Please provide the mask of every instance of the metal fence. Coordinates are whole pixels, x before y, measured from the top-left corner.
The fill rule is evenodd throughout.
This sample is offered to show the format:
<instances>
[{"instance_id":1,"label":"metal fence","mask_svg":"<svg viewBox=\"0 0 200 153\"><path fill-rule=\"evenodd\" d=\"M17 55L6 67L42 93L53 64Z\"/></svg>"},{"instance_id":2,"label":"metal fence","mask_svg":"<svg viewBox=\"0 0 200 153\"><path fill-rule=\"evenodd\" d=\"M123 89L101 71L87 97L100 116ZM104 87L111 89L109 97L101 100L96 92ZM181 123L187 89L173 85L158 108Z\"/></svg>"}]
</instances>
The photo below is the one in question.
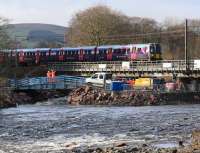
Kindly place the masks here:
<instances>
[{"instance_id":1,"label":"metal fence","mask_svg":"<svg viewBox=\"0 0 200 153\"><path fill-rule=\"evenodd\" d=\"M29 78L19 79L21 80L12 79L8 81L8 85L12 88L18 90L25 90L30 89L37 90L54 89L71 89L76 88L84 84L85 82L85 78L81 77L69 76L65 75L61 75L54 78L41 77Z\"/></svg>"}]
</instances>

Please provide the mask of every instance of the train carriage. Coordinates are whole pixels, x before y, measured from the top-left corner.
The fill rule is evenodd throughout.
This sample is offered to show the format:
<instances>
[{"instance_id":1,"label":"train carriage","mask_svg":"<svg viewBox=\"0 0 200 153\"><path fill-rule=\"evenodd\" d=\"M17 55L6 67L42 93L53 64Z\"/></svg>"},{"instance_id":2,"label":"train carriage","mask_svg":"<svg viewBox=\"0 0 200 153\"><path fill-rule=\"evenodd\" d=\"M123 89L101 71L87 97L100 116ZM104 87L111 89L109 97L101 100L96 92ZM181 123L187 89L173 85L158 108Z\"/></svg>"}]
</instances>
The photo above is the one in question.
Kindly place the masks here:
<instances>
[{"instance_id":1,"label":"train carriage","mask_svg":"<svg viewBox=\"0 0 200 153\"><path fill-rule=\"evenodd\" d=\"M59 48L51 48L48 55L50 56L47 56L48 61L51 62L55 61L59 61L59 53L61 49Z\"/></svg>"},{"instance_id":2,"label":"train carriage","mask_svg":"<svg viewBox=\"0 0 200 153\"><path fill-rule=\"evenodd\" d=\"M78 55L79 49L77 48L72 48L68 47L66 48L62 48L64 56L63 54L64 61L63 59L63 61L70 62L78 61L79 59L79 53Z\"/></svg>"},{"instance_id":3,"label":"train carriage","mask_svg":"<svg viewBox=\"0 0 200 153\"><path fill-rule=\"evenodd\" d=\"M83 53L82 57L79 59L82 61L91 61L89 62L94 61L96 61L96 57L95 59L96 55L96 46L85 46L87 47L82 47L80 48L80 52L78 53ZM81 54L78 55L81 56Z\"/></svg>"},{"instance_id":4,"label":"train carriage","mask_svg":"<svg viewBox=\"0 0 200 153\"><path fill-rule=\"evenodd\" d=\"M5 64L7 62L11 62L10 54L12 50L7 50L9 49L5 50L0 50L0 64Z\"/></svg>"},{"instance_id":5,"label":"train carriage","mask_svg":"<svg viewBox=\"0 0 200 153\"><path fill-rule=\"evenodd\" d=\"M130 48L128 46L124 45L114 45L112 48L112 60L117 61L124 61L128 60L128 54L130 50Z\"/></svg>"},{"instance_id":6,"label":"train carriage","mask_svg":"<svg viewBox=\"0 0 200 153\"><path fill-rule=\"evenodd\" d=\"M114 46L110 46L106 45L107 46L101 46L97 47L97 50L96 55L97 61L112 61L113 57L112 56L112 47Z\"/></svg>"}]
</instances>

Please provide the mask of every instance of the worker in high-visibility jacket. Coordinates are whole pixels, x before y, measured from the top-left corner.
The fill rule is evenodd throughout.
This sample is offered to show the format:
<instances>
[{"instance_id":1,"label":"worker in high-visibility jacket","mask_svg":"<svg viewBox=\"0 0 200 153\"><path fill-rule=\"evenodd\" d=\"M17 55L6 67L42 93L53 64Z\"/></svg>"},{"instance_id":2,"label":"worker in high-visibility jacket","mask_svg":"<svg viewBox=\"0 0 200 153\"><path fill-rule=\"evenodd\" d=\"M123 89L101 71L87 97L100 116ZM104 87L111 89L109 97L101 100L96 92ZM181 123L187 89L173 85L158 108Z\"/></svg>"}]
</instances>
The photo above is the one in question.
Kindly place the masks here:
<instances>
[{"instance_id":1,"label":"worker in high-visibility jacket","mask_svg":"<svg viewBox=\"0 0 200 153\"><path fill-rule=\"evenodd\" d=\"M52 82L55 82L56 72L57 71L52 70L51 73Z\"/></svg>"},{"instance_id":2,"label":"worker in high-visibility jacket","mask_svg":"<svg viewBox=\"0 0 200 153\"><path fill-rule=\"evenodd\" d=\"M48 71L47 74L47 81L50 82L51 82L51 75L52 77L51 71Z\"/></svg>"}]
</instances>

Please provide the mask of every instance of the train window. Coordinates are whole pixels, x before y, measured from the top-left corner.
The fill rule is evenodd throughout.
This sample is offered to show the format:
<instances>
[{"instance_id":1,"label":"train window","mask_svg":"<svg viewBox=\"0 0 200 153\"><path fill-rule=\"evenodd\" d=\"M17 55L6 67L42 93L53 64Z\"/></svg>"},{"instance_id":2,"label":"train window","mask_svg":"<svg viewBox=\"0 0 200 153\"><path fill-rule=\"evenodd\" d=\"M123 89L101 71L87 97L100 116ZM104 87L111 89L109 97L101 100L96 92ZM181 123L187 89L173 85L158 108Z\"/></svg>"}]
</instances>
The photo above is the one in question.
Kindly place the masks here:
<instances>
[{"instance_id":1,"label":"train window","mask_svg":"<svg viewBox=\"0 0 200 153\"><path fill-rule=\"evenodd\" d=\"M161 48L160 44L156 44L156 50L159 54L161 52Z\"/></svg>"},{"instance_id":2,"label":"train window","mask_svg":"<svg viewBox=\"0 0 200 153\"><path fill-rule=\"evenodd\" d=\"M137 48L137 52L141 52L141 48Z\"/></svg>"},{"instance_id":3,"label":"train window","mask_svg":"<svg viewBox=\"0 0 200 153\"><path fill-rule=\"evenodd\" d=\"M153 53L155 51L154 46L151 45L150 48L150 52Z\"/></svg>"},{"instance_id":4,"label":"train window","mask_svg":"<svg viewBox=\"0 0 200 153\"><path fill-rule=\"evenodd\" d=\"M94 55L95 51L93 50L92 49L91 54Z\"/></svg>"},{"instance_id":5,"label":"train window","mask_svg":"<svg viewBox=\"0 0 200 153\"><path fill-rule=\"evenodd\" d=\"M125 48L121 50L122 54L125 54L126 53L126 49Z\"/></svg>"},{"instance_id":6,"label":"train window","mask_svg":"<svg viewBox=\"0 0 200 153\"><path fill-rule=\"evenodd\" d=\"M97 49L96 54L99 54L99 50L98 51Z\"/></svg>"}]
</instances>

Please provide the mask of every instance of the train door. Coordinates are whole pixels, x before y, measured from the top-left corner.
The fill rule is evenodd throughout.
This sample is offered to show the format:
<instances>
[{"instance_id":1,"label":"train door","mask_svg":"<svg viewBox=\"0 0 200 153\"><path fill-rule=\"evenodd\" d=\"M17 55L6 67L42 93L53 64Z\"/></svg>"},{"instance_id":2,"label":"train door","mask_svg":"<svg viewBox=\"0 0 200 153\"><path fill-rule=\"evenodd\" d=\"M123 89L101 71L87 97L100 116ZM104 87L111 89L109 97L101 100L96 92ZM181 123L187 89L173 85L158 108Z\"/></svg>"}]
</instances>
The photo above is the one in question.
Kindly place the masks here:
<instances>
[{"instance_id":1,"label":"train door","mask_svg":"<svg viewBox=\"0 0 200 153\"><path fill-rule=\"evenodd\" d=\"M40 50L36 51L35 56L35 63L38 64L40 63L40 51L38 51Z\"/></svg>"},{"instance_id":2,"label":"train door","mask_svg":"<svg viewBox=\"0 0 200 153\"><path fill-rule=\"evenodd\" d=\"M81 49L79 51L79 61L83 61L84 59L84 51L85 50Z\"/></svg>"},{"instance_id":3,"label":"train door","mask_svg":"<svg viewBox=\"0 0 200 153\"><path fill-rule=\"evenodd\" d=\"M24 53L25 52L21 51L19 53L19 57L18 55L19 59L19 63L24 63Z\"/></svg>"},{"instance_id":4,"label":"train door","mask_svg":"<svg viewBox=\"0 0 200 153\"><path fill-rule=\"evenodd\" d=\"M109 48L107 51L107 60L110 61L112 60L112 54L113 56L112 49L113 48Z\"/></svg>"},{"instance_id":5,"label":"train door","mask_svg":"<svg viewBox=\"0 0 200 153\"><path fill-rule=\"evenodd\" d=\"M91 61L96 61L96 54L97 48L95 47L91 52Z\"/></svg>"},{"instance_id":6,"label":"train door","mask_svg":"<svg viewBox=\"0 0 200 153\"><path fill-rule=\"evenodd\" d=\"M129 57L130 53L130 48L128 46L126 49L126 60L130 60L130 55Z\"/></svg>"},{"instance_id":7,"label":"train door","mask_svg":"<svg viewBox=\"0 0 200 153\"><path fill-rule=\"evenodd\" d=\"M8 58L10 58L10 60L13 66L14 65L16 64L17 52L16 50L12 50L9 55Z\"/></svg>"},{"instance_id":8,"label":"train door","mask_svg":"<svg viewBox=\"0 0 200 153\"><path fill-rule=\"evenodd\" d=\"M64 50L62 48L59 52L59 61L64 61Z\"/></svg>"},{"instance_id":9,"label":"train door","mask_svg":"<svg viewBox=\"0 0 200 153\"><path fill-rule=\"evenodd\" d=\"M131 59L132 61L137 59L137 52L136 47L132 47L131 52L130 50L131 54Z\"/></svg>"},{"instance_id":10,"label":"train door","mask_svg":"<svg viewBox=\"0 0 200 153\"><path fill-rule=\"evenodd\" d=\"M51 49L50 49L47 51L46 60L45 62L52 62L51 53Z\"/></svg>"}]
</instances>

